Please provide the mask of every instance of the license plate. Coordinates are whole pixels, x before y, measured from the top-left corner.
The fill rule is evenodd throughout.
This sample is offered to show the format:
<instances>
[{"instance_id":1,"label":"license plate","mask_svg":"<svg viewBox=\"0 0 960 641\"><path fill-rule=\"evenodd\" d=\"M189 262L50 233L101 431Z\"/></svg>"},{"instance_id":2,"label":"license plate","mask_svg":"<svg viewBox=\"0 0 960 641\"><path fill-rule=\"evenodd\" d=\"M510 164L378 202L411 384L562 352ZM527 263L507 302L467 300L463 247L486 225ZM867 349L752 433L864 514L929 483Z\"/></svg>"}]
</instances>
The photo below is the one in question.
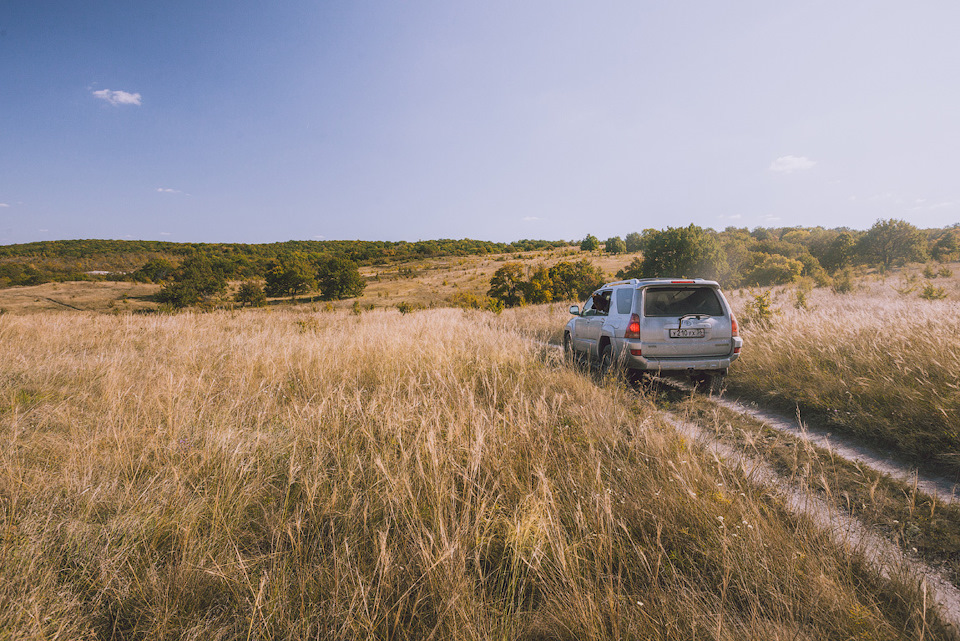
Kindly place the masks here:
<instances>
[{"instance_id":1,"label":"license plate","mask_svg":"<svg viewBox=\"0 0 960 641\"><path fill-rule=\"evenodd\" d=\"M705 336L705 332L704 328L690 328L686 329L670 329L669 334L670 338L702 338Z\"/></svg>"}]
</instances>

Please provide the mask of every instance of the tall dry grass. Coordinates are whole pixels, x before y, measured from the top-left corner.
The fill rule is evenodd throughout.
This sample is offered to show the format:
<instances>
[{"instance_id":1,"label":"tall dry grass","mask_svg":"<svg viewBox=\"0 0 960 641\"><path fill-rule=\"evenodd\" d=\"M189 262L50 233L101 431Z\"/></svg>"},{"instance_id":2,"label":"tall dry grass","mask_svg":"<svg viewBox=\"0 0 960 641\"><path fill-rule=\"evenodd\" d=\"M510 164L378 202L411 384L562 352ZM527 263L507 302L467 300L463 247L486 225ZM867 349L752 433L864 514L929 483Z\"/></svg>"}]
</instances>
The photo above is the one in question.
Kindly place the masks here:
<instances>
[{"instance_id":1,"label":"tall dry grass","mask_svg":"<svg viewBox=\"0 0 960 641\"><path fill-rule=\"evenodd\" d=\"M864 281L854 293L836 294L824 289L811 293L809 309L796 309L789 291L780 293L778 312L770 326L744 326L743 333L745 344L741 360L730 369L731 390L774 403L792 411L797 406L810 417L917 459L944 463L960 473L960 305L951 300L922 300L913 292L906 296L899 281ZM742 307L749 296L733 297L735 306Z\"/></svg>"},{"instance_id":2,"label":"tall dry grass","mask_svg":"<svg viewBox=\"0 0 960 641\"><path fill-rule=\"evenodd\" d=\"M944 638L945 632L914 586L884 580L811 524L791 517L737 471L730 471L666 428L648 403L615 385L601 386L558 363L490 314L445 309L418 313L312 314L293 310L147 317L79 315L0 316L0 513L0 638L55 639L493 639L850 639Z\"/></svg>"}]
</instances>

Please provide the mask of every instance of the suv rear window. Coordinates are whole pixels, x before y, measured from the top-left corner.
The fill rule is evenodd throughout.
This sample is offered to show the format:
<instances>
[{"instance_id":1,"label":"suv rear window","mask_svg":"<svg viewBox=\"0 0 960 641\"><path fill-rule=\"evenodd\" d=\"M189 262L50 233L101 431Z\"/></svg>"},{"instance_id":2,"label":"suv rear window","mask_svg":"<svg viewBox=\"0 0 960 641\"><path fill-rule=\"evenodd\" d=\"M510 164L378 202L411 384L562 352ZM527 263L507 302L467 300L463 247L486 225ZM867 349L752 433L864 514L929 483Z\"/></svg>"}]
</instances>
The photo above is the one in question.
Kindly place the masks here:
<instances>
[{"instance_id":1,"label":"suv rear window","mask_svg":"<svg viewBox=\"0 0 960 641\"><path fill-rule=\"evenodd\" d=\"M648 317L676 317L688 314L699 314L711 316L723 316L724 312L719 299L713 288L707 287L657 287L645 289L644 310L644 315Z\"/></svg>"}]
</instances>

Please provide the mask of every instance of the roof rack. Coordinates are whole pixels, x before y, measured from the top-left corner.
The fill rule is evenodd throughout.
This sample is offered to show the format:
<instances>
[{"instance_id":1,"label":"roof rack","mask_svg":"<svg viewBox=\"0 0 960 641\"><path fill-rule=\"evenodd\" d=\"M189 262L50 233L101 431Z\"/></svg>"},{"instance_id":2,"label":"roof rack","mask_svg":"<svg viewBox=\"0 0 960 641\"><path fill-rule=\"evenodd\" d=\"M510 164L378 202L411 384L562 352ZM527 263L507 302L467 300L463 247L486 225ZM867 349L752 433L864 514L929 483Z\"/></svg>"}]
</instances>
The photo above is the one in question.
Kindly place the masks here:
<instances>
[{"instance_id":1,"label":"roof rack","mask_svg":"<svg viewBox=\"0 0 960 641\"><path fill-rule=\"evenodd\" d=\"M662 282L666 283L673 282L696 283L703 282L709 282L702 278L684 278L669 276L663 276L661 277L635 278L626 280L622 280L605 283L602 287L609 287L621 285L636 285L653 282Z\"/></svg>"}]
</instances>

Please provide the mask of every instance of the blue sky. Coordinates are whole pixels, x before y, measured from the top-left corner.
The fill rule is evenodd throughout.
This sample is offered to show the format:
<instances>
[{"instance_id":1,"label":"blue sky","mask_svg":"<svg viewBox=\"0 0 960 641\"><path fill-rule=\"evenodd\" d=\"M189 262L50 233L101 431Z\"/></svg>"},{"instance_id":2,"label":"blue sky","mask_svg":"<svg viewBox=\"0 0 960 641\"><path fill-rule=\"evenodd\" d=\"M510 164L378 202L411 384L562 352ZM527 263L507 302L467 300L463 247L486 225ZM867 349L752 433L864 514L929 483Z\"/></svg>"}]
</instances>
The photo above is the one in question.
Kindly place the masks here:
<instances>
[{"instance_id":1,"label":"blue sky","mask_svg":"<svg viewBox=\"0 0 960 641\"><path fill-rule=\"evenodd\" d=\"M924 228L960 222L960 4L951 1L906 3L881 0L833 2L500 2L233 1L99 2L0 0L0 244L71 238L125 238L213 242L269 242L293 239L575 239L697 223L708 227L812 226L868 228L878 218L900 217Z\"/></svg>"}]
</instances>

